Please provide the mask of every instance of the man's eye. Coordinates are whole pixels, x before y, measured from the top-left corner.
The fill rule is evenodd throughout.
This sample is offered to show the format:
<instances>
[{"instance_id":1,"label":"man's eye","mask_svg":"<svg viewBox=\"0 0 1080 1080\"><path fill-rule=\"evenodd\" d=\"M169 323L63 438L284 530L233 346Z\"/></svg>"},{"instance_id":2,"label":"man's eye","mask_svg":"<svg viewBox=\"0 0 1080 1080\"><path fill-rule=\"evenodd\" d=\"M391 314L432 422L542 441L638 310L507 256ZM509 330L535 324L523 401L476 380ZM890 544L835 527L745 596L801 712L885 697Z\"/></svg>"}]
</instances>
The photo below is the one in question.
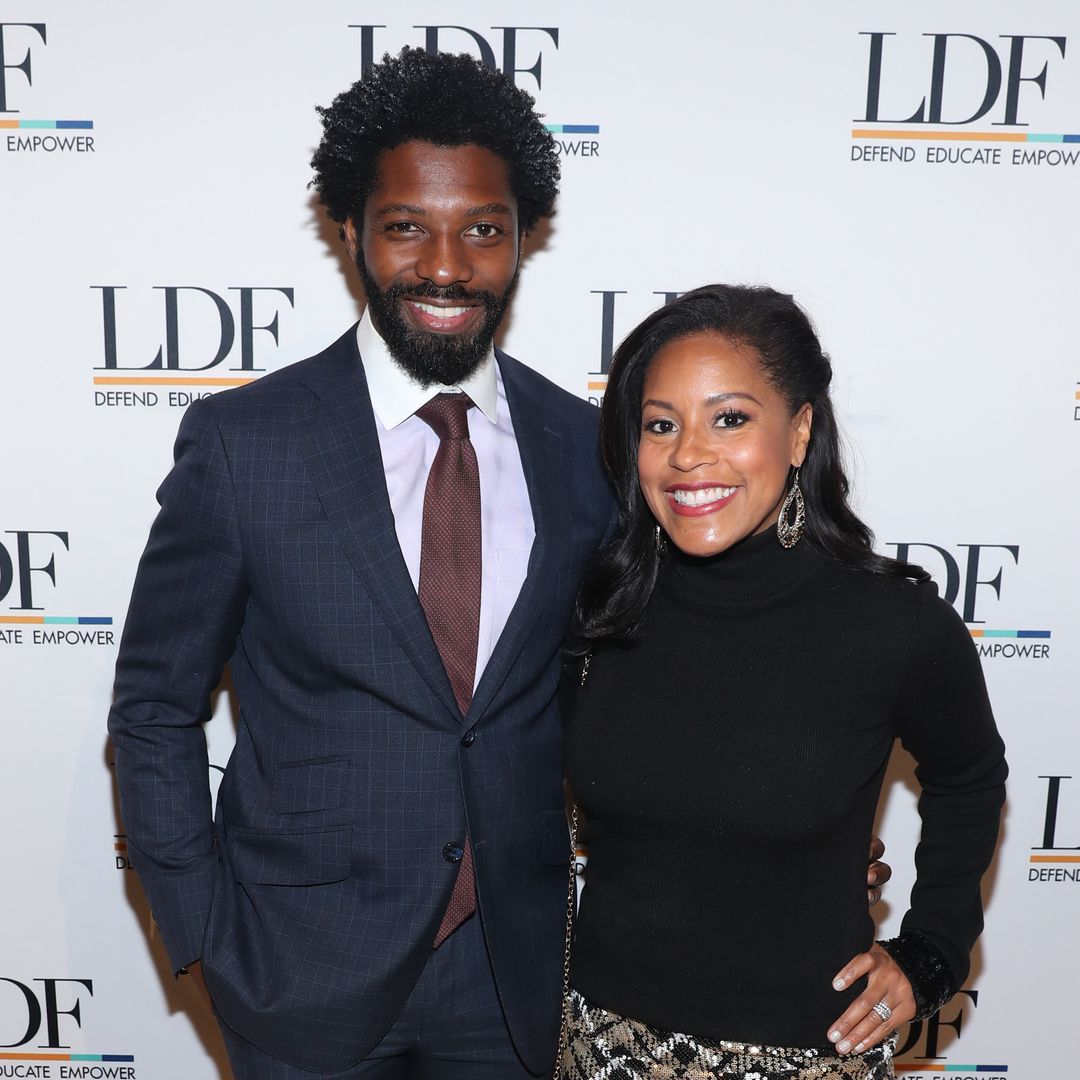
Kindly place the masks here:
<instances>
[{"instance_id":1,"label":"man's eye","mask_svg":"<svg viewBox=\"0 0 1080 1080\"><path fill-rule=\"evenodd\" d=\"M399 234L410 234L419 230L418 226L411 222L394 222L386 225L386 231Z\"/></svg>"},{"instance_id":2,"label":"man's eye","mask_svg":"<svg viewBox=\"0 0 1080 1080\"><path fill-rule=\"evenodd\" d=\"M470 234L474 235L480 238L489 238L496 235L501 231L498 226L488 222L480 222L475 224L468 230Z\"/></svg>"}]
</instances>

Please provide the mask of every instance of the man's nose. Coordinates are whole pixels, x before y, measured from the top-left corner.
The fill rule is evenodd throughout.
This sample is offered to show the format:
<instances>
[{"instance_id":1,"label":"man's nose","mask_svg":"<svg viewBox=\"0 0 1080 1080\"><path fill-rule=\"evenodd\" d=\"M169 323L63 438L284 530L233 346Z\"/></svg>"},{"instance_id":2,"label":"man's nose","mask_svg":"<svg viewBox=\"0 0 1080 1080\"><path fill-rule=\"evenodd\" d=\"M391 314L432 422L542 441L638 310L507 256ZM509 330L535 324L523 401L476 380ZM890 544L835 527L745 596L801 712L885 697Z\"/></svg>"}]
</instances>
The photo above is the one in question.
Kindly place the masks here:
<instances>
[{"instance_id":1,"label":"man's nose","mask_svg":"<svg viewBox=\"0 0 1080 1080\"><path fill-rule=\"evenodd\" d=\"M467 247L460 237L444 234L430 237L415 267L417 275L441 287L468 282L472 276L472 266Z\"/></svg>"}]
</instances>

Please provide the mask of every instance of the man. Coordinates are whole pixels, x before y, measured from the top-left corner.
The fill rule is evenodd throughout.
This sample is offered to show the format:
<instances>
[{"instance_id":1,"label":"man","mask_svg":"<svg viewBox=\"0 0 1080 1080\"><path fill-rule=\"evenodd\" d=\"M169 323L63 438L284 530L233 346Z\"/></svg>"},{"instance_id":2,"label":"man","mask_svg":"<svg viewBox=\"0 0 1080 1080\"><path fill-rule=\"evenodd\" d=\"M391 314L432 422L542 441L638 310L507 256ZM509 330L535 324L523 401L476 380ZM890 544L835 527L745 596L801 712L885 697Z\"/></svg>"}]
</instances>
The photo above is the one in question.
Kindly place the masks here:
<instances>
[{"instance_id":1,"label":"man","mask_svg":"<svg viewBox=\"0 0 1080 1080\"><path fill-rule=\"evenodd\" d=\"M321 110L325 133L313 160L316 188L356 263L370 301L363 319L324 352L239 390L195 403L181 424L174 468L158 492L161 509L139 569L118 662L111 730L130 850L173 964L205 978L239 1080L294 1080L326 1073L349 1077L516 1078L549 1073L557 1044L568 852L555 695L559 649L586 561L609 527L613 505L597 461L595 411L491 345L516 281L525 236L552 209L559 174L554 146L524 91L468 58L405 49ZM238 701L238 737L211 820L203 723L225 662L230 663Z\"/></svg>"},{"instance_id":2,"label":"man","mask_svg":"<svg viewBox=\"0 0 1080 1080\"><path fill-rule=\"evenodd\" d=\"M370 301L363 319L324 352L246 387L195 403L180 425L174 468L158 492L161 508L139 569L119 657L111 731L130 850L173 965L202 972L239 1078L298 1077L348 1070L346 1076L523 1077L550 1072L557 1043L568 853L555 693L562 640L585 562L608 528L612 505L597 459L595 410L493 348L492 341L515 285L525 236L552 208L559 178L556 151L527 94L469 58L405 49L321 110L325 133L313 161L316 187L358 267ZM238 736L211 821L203 722L225 662L230 663L238 701ZM456 421L416 414L468 395Z\"/></svg>"}]
</instances>

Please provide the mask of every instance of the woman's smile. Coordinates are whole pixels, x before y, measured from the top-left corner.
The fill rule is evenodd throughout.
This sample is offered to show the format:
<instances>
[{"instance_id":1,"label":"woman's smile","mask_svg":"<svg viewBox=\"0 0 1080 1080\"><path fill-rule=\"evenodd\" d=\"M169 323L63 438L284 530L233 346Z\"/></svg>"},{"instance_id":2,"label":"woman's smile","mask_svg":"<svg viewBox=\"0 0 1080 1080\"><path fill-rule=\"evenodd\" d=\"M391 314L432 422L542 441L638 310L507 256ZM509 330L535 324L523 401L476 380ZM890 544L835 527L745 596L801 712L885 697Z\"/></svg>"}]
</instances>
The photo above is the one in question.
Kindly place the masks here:
<instances>
[{"instance_id":1,"label":"woman's smile","mask_svg":"<svg viewBox=\"0 0 1080 1080\"><path fill-rule=\"evenodd\" d=\"M717 512L726 507L740 490L740 486L721 486L704 483L695 485L683 484L670 485L667 490L672 510L677 514L685 516L700 516Z\"/></svg>"}]
</instances>

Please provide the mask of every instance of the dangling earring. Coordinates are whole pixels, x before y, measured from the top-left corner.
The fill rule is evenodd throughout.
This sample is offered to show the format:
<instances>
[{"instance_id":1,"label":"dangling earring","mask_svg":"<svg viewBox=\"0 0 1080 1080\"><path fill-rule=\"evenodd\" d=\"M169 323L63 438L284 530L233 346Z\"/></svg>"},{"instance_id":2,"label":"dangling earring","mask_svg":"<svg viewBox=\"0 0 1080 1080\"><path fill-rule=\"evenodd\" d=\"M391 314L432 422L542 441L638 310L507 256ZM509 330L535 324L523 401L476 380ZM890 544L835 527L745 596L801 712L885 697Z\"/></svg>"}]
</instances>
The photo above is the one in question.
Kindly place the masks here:
<instances>
[{"instance_id":1,"label":"dangling earring","mask_svg":"<svg viewBox=\"0 0 1080 1080\"><path fill-rule=\"evenodd\" d=\"M805 523L805 508L803 496L799 485L800 469L796 467L791 488L789 489L781 507L777 525L777 535L780 543L786 550L794 547L803 535ZM794 519L789 521L791 510L794 504Z\"/></svg>"},{"instance_id":2,"label":"dangling earring","mask_svg":"<svg viewBox=\"0 0 1080 1080\"><path fill-rule=\"evenodd\" d=\"M666 537L662 530L660 525L656 523L654 533L654 540L656 552L658 557L662 558L666 555L668 546Z\"/></svg>"}]
</instances>

